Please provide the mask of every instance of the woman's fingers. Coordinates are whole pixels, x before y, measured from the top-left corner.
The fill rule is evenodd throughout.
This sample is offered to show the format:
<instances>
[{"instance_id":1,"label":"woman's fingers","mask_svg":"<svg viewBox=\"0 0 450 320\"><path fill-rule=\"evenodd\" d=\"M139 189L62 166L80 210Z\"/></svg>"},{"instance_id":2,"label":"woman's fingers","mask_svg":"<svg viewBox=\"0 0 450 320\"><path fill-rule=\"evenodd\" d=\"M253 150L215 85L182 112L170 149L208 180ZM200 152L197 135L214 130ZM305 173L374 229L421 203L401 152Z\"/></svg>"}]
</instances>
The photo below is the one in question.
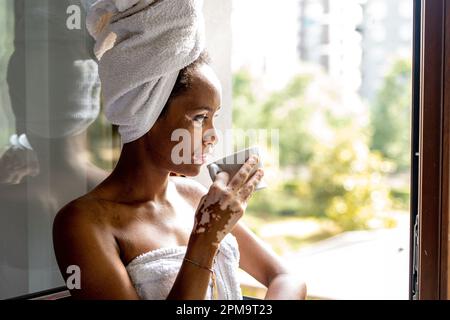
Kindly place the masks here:
<instances>
[{"instance_id":1,"label":"woman's fingers","mask_svg":"<svg viewBox=\"0 0 450 320\"><path fill-rule=\"evenodd\" d=\"M228 173L224 171L220 171L222 172L217 173L216 177L214 181L213 185L219 189L224 190L227 186L230 178Z\"/></svg>"},{"instance_id":2,"label":"woman's fingers","mask_svg":"<svg viewBox=\"0 0 450 320\"><path fill-rule=\"evenodd\" d=\"M264 175L264 171L262 169L258 169L255 173L250 179L241 189L239 192L240 199L245 203L247 202L253 193L256 187L262 179Z\"/></svg>"},{"instance_id":3,"label":"woman's fingers","mask_svg":"<svg viewBox=\"0 0 450 320\"><path fill-rule=\"evenodd\" d=\"M229 184L229 188L234 192L237 192L246 181L250 175L250 174L254 168L258 163L259 160L257 155L252 155L240 169L236 174L231 180Z\"/></svg>"}]
</instances>

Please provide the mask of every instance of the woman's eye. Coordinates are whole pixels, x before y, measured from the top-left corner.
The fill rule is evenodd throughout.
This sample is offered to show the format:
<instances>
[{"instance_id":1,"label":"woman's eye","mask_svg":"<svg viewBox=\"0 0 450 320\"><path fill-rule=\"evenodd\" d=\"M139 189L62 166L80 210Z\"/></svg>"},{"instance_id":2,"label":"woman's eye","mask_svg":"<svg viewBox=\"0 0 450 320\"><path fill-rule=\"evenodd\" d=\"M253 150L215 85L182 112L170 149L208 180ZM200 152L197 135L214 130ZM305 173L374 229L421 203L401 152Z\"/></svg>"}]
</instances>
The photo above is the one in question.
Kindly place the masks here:
<instances>
[{"instance_id":1,"label":"woman's eye","mask_svg":"<svg viewBox=\"0 0 450 320\"><path fill-rule=\"evenodd\" d=\"M206 121L207 117L208 116L203 115L199 115L195 117L194 116L194 121L199 123L203 123L205 119Z\"/></svg>"}]
</instances>

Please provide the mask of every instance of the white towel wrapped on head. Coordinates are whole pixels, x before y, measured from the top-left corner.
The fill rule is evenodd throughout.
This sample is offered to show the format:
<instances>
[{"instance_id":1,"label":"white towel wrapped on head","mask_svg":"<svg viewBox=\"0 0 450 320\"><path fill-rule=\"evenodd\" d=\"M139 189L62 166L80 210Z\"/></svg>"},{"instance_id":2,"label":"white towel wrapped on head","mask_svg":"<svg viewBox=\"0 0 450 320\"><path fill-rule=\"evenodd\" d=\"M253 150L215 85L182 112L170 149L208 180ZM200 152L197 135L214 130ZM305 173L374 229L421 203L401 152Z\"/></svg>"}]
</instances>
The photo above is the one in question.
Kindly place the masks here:
<instances>
[{"instance_id":1,"label":"white towel wrapped on head","mask_svg":"<svg viewBox=\"0 0 450 320\"><path fill-rule=\"evenodd\" d=\"M127 143L138 139L147 133L156 122L172 91L180 70L195 61L204 49L205 38L204 33L204 20L202 12L203 0L98 0L90 9L87 21L87 28L97 41L95 50L99 61L99 72L102 85L102 92L105 104L105 113L110 122L118 126L122 139L122 143Z\"/></svg>"}]
</instances>

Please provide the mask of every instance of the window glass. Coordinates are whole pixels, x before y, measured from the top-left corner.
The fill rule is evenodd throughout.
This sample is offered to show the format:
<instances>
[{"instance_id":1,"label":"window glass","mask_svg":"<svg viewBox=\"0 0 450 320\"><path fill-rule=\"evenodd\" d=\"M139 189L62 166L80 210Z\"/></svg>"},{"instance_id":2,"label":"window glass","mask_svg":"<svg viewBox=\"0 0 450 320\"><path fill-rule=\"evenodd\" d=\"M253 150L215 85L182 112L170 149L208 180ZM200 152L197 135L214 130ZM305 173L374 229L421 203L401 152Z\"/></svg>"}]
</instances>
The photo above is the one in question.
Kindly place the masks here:
<instances>
[{"instance_id":1,"label":"window glass","mask_svg":"<svg viewBox=\"0 0 450 320\"><path fill-rule=\"evenodd\" d=\"M409 299L409 209L412 29L413 1L402 1L399 9L399 2L387 0L288 0L277 3L256 1L235 1L232 20L234 45L233 60L233 127L241 133L235 136L235 149L244 148L250 143L261 145L266 151L268 188L257 192L250 203L244 219L251 229L273 247L307 283L310 299ZM258 283L249 279L243 293L264 297L265 289ZM258 138L242 139L243 132L250 136L255 129L263 129L268 135ZM258 8L259 21L249 24L247 17L253 14L251 5ZM274 55L262 67L255 62L272 50ZM257 34L276 25L276 34L267 33L262 40ZM292 27L299 31L293 34Z\"/></svg>"},{"instance_id":2,"label":"window glass","mask_svg":"<svg viewBox=\"0 0 450 320\"><path fill-rule=\"evenodd\" d=\"M208 50L223 86L223 107L217 123L222 132L234 127L234 142L222 141L216 152L217 156L255 144L261 146L268 187L255 193L243 220L306 280L311 298L338 299L355 298L408 299L409 219L409 140L410 136L412 1L371 0L284 0L275 4L268 0L213 0L205 2ZM0 9L0 299L31 293L64 285L54 257L52 239L52 219L62 206L92 189L103 180L116 163L120 150L120 141L116 129L107 122L102 111L97 66L92 57L92 41L85 28L85 7L91 0L1 0ZM264 290L257 281L241 272L243 295L264 297ZM207 186L211 182L205 170L199 180Z\"/></svg>"},{"instance_id":3,"label":"window glass","mask_svg":"<svg viewBox=\"0 0 450 320\"><path fill-rule=\"evenodd\" d=\"M64 205L91 190L107 176L118 160L121 144L117 129L106 120L100 98L100 85L97 67L93 55L93 41L85 27L86 7L96 0L0 0L0 299L13 297L63 286L64 282L56 263L52 240L52 226L55 215ZM231 32L229 20L231 15L231 0L213 0L205 2L206 42L213 66L222 84L223 91L221 115L216 122L217 128L224 132L231 127ZM224 156L230 148L221 140L216 151L216 157ZM212 183L205 167L198 180L206 186Z\"/></svg>"},{"instance_id":4,"label":"window glass","mask_svg":"<svg viewBox=\"0 0 450 320\"><path fill-rule=\"evenodd\" d=\"M54 257L52 239L52 225L54 216L62 206L92 189L107 175L117 157L117 143L113 143L116 134L100 112L100 85L97 70L97 65L92 56L92 42L84 26L86 1L2 0L0 4L0 51L0 147L1 151L0 180L0 298L6 298L49 289L64 285Z\"/></svg>"}]
</instances>

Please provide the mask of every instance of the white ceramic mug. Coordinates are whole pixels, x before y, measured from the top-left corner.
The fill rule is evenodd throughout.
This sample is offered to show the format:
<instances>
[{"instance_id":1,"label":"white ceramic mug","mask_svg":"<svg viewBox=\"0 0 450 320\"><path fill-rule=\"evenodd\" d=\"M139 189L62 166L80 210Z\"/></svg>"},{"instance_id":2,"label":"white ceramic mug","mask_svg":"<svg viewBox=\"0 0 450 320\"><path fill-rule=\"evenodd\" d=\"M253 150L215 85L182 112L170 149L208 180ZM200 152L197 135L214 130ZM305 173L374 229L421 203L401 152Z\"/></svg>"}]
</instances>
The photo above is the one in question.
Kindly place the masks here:
<instances>
[{"instance_id":1,"label":"white ceramic mug","mask_svg":"<svg viewBox=\"0 0 450 320\"><path fill-rule=\"evenodd\" d=\"M259 147L255 146L240 151L215 161L207 165L208 170L211 178L214 181L218 173L224 171L228 173L231 179L237 173L244 163L248 160L250 156L254 155L258 155L259 159L258 165L250 172L250 178L256 170L263 167L263 160L260 152ZM260 190L266 188L267 184L263 178L260 182L256 187L255 190Z\"/></svg>"}]
</instances>

